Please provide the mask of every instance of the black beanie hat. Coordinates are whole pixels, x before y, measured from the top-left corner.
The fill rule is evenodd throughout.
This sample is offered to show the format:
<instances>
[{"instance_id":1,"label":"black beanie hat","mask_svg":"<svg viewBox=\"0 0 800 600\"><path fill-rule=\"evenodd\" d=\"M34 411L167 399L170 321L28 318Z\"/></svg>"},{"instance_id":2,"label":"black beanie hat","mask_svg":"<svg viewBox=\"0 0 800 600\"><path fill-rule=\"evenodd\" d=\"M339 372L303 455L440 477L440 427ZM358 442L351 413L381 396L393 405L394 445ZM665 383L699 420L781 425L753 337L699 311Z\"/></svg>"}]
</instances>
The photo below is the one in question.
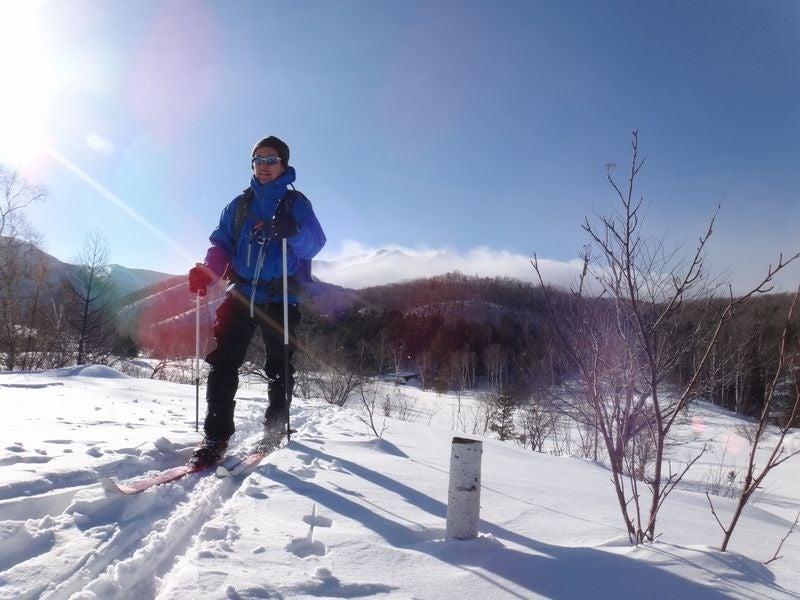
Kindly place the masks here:
<instances>
[{"instance_id":1,"label":"black beanie hat","mask_svg":"<svg viewBox=\"0 0 800 600\"><path fill-rule=\"evenodd\" d=\"M277 151L278 155L281 159L281 163L284 168L288 168L289 164L289 159L290 153L288 145L280 139L274 136L268 136L257 142L253 148L251 158L255 156L257 149L264 147L270 147Z\"/></svg>"}]
</instances>

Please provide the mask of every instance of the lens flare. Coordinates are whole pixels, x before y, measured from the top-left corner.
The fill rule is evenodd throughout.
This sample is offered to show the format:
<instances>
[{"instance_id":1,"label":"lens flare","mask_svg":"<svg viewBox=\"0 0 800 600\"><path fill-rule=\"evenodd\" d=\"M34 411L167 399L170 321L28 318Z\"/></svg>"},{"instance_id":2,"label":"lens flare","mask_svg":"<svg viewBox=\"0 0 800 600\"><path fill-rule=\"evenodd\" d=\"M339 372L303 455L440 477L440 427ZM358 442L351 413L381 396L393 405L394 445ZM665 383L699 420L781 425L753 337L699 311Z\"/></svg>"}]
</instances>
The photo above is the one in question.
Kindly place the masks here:
<instances>
[{"instance_id":1,"label":"lens flare","mask_svg":"<svg viewBox=\"0 0 800 600\"><path fill-rule=\"evenodd\" d=\"M45 124L51 96L52 67L38 18L42 2L9 0L0 3L0 71L3 75L3 89L0 95L0 160L15 166L24 166L43 150L46 141Z\"/></svg>"},{"instance_id":2,"label":"lens flare","mask_svg":"<svg viewBox=\"0 0 800 600\"><path fill-rule=\"evenodd\" d=\"M156 19L151 23L147 34L142 37L128 81L129 90L127 96L131 111L151 134L170 141L177 139L190 128L197 125L220 87L219 76L218 29L212 11L201 3L193 3L191 10L187 10L186 2L164 2Z\"/></svg>"},{"instance_id":3,"label":"lens flare","mask_svg":"<svg viewBox=\"0 0 800 600\"><path fill-rule=\"evenodd\" d=\"M691 427L694 433L701 434L705 431L706 427L704 422L702 418L694 417L691 423Z\"/></svg>"},{"instance_id":4,"label":"lens flare","mask_svg":"<svg viewBox=\"0 0 800 600\"><path fill-rule=\"evenodd\" d=\"M155 225L135 210L127 203L84 171L54 148L48 146L47 151L50 156L65 167L108 201L119 209L134 221L138 223L188 261L192 260L193 256Z\"/></svg>"}]
</instances>

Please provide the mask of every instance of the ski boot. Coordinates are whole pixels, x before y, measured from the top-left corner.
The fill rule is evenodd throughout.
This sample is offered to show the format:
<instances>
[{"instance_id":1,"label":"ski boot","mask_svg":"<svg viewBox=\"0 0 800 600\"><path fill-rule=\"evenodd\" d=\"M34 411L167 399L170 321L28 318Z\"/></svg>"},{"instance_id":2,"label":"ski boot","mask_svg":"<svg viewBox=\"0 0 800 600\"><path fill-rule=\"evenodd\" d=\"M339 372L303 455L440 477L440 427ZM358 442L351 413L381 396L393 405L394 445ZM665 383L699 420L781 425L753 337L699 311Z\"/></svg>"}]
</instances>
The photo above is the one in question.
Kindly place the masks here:
<instances>
[{"instance_id":1,"label":"ski boot","mask_svg":"<svg viewBox=\"0 0 800 600\"><path fill-rule=\"evenodd\" d=\"M265 419L262 439L259 444L259 448L264 450L277 448L280 444L286 432L286 426L284 422Z\"/></svg>"},{"instance_id":2,"label":"ski boot","mask_svg":"<svg viewBox=\"0 0 800 600\"><path fill-rule=\"evenodd\" d=\"M206 436L198 447L196 447L189 462L189 464L199 468L210 466L219 462L222 458L228 446L228 440L217 440Z\"/></svg>"}]
</instances>

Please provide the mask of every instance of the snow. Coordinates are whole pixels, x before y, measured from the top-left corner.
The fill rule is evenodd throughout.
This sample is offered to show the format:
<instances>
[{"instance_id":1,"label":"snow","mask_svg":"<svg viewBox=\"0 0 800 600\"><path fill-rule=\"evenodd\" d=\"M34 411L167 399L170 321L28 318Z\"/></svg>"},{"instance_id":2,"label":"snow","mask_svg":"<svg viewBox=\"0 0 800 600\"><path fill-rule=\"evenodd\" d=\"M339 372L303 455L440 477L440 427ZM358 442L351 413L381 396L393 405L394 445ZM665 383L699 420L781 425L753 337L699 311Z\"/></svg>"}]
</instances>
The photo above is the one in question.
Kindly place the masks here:
<instances>
[{"instance_id":1,"label":"snow","mask_svg":"<svg viewBox=\"0 0 800 600\"><path fill-rule=\"evenodd\" d=\"M742 467L746 444L738 432L743 419L709 406L700 406L681 432L687 442L675 450L676 462L708 443L712 449L668 500L658 524L657 542L632 548L627 541L606 468L589 460L535 453L512 444L483 438L479 534L474 540L449 540L445 535L451 443L453 436L477 437L462 426L477 400L382 384L378 394L404 397L404 420L388 418L382 440L370 433L356 404L341 409L316 399L297 398L292 406L293 440L244 478L217 479L213 474L193 475L131 497L107 492L98 485L102 475L123 479L182 464L196 442L194 386L131 378L107 367L89 366L45 372L0 374L0 571L0 599L184 598L455 598L800 598L800 535L790 535L781 549L781 559L767 564L800 511L800 458L789 460L771 476L737 527L728 553L717 551L723 536L709 509L705 491L715 474ZM240 452L257 436L266 401L263 385L239 389L233 453ZM714 504L723 521L732 512L733 500L714 495ZM790 447L800 447L800 433L792 434Z\"/></svg>"}]
</instances>

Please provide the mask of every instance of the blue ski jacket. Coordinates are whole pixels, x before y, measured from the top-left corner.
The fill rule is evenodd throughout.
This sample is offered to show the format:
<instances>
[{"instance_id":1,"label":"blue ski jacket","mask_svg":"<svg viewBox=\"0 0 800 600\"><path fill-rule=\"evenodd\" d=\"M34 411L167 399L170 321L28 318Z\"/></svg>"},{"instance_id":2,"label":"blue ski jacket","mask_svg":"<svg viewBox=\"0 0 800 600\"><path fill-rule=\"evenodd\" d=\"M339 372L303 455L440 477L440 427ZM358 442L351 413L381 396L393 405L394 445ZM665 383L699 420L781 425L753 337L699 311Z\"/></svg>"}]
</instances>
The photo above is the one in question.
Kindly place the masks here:
<instances>
[{"instance_id":1,"label":"blue ski jacket","mask_svg":"<svg viewBox=\"0 0 800 600\"><path fill-rule=\"evenodd\" d=\"M281 200L296 177L295 169L290 167L278 179L263 185L253 176L250 183L254 196L237 237L235 230L235 217L239 204L243 202L244 192L236 197L223 209L218 226L209 237L211 245L207 252L204 263L219 279L226 275L240 292L250 298L251 306L272 302L282 302L282 240L272 235L272 219ZM299 224L299 233L295 236L287 239L287 276L297 275L300 259L311 259L322 249L326 241L326 237L309 200L299 192L292 205L292 215ZM297 304L298 298L293 292L287 300L292 304Z\"/></svg>"}]
</instances>

